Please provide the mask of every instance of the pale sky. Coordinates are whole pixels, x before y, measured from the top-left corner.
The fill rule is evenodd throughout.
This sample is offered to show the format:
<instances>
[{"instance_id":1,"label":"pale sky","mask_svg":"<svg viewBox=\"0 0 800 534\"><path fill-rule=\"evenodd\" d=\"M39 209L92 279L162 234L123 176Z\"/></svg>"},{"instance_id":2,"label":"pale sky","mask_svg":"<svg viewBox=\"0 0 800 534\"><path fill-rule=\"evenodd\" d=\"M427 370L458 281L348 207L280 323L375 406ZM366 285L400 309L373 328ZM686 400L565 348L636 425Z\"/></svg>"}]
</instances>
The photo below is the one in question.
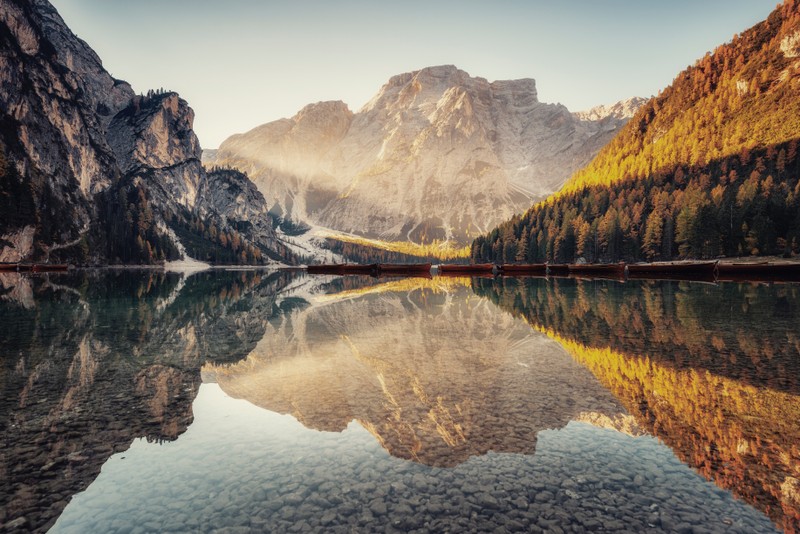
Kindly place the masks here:
<instances>
[{"instance_id":1,"label":"pale sky","mask_svg":"<svg viewBox=\"0 0 800 534\"><path fill-rule=\"evenodd\" d=\"M453 64L472 75L492 79L536 78L540 102L561 103L576 111L634 96L652 96L669 84L680 71L739 32L768 17L777 0L595 0L461 1L409 0L391 2L358 0L335 1L215 0L51 0L72 30L95 49L112 75L130 82L137 93L161 87L177 91L196 112L195 130L204 148L215 148L227 137L273 120L292 116L306 104L326 100L343 100L356 112L391 76L433 65Z\"/></svg>"}]
</instances>

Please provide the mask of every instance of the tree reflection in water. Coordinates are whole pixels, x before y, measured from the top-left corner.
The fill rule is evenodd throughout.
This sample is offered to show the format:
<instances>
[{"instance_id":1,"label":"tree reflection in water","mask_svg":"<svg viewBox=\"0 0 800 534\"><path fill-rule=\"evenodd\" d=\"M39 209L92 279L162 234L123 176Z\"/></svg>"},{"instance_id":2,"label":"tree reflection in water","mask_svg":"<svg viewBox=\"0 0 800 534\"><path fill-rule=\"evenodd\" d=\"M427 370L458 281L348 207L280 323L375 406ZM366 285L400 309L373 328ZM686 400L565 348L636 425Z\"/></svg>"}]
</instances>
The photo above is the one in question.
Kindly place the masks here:
<instances>
[{"instance_id":1,"label":"tree reflection in water","mask_svg":"<svg viewBox=\"0 0 800 534\"><path fill-rule=\"evenodd\" d=\"M788 532L796 532L800 523L800 359L800 284L707 284L643 281L625 283L563 279L506 279L473 279L473 290L513 314L524 317L532 327L559 342L579 362L586 366L635 416L639 424L669 445L682 460L700 473L760 509Z\"/></svg>"}]
</instances>

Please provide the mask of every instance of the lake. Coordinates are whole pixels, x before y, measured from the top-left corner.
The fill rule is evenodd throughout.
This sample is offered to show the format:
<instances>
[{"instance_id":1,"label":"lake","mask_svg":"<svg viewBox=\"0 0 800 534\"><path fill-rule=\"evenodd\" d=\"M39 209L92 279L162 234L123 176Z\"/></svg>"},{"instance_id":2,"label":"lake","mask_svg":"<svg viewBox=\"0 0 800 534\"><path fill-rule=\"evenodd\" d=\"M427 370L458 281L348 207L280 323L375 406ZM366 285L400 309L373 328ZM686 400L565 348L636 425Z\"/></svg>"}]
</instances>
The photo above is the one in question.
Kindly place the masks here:
<instances>
[{"instance_id":1,"label":"lake","mask_svg":"<svg viewBox=\"0 0 800 534\"><path fill-rule=\"evenodd\" d=\"M97 532L743 532L800 532L800 284L707 283L526 278L399 278L309 276L302 273L216 270L187 275L146 270L111 270L42 275L0 274L0 437L0 524L8 531Z\"/></svg>"}]
</instances>

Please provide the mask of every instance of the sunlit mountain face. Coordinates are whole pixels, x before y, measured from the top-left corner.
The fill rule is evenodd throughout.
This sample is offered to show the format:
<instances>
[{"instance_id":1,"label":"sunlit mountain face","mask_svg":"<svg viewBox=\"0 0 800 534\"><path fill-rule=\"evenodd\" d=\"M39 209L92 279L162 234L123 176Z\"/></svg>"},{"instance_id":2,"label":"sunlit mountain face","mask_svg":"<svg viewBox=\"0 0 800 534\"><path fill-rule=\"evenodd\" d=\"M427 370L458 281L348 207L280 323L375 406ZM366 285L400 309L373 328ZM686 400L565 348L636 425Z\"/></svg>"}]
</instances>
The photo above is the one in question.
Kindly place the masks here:
<instances>
[{"instance_id":1,"label":"sunlit mountain face","mask_svg":"<svg viewBox=\"0 0 800 534\"><path fill-rule=\"evenodd\" d=\"M469 244L474 237L556 191L572 173L590 161L642 104L642 99L630 99L615 106L600 107L583 114L572 114L564 105L539 102L534 79L487 81L448 64L395 75L355 114L343 102L322 102L308 105L291 118L274 121L226 139L207 164L235 167L248 173L261 190L276 216L321 226L352 235L391 242L410 241L421 245L445 241L459 248Z\"/></svg>"},{"instance_id":2,"label":"sunlit mountain face","mask_svg":"<svg viewBox=\"0 0 800 534\"><path fill-rule=\"evenodd\" d=\"M0 532L138 534L148 532L559 532L800 533L800 282L727 283L754 256L781 256L788 272L800 246L800 0L786 0L762 21L699 59L649 100L634 98L580 112L542 101L533 78L489 81L447 64L393 75L362 108L353 111L341 101L311 103L292 116L228 137L217 150L202 151L190 105L172 90L137 88L112 76L94 50L69 28L49 0L0 0ZM431 260L506 263L607 263L667 260L706 258L713 282L500 276L458 277L424 263ZM311 80L327 73L302 67L302 46L325 41L311 19L300 17L303 32L281 27L288 10L269 9L279 37L292 35L286 50L269 50ZM460 15L434 28L440 46L450 28L481 43L482 53L507 42L504 36L471 32ZM567 49L584 51L575 22L568 46L544 50L563 67ZM187 28L224 37L225 29L196 12ZM270 88L287 81L270 68L259 110L279 100ZM158 56L177 71L194 64L174 46ZM117 19L136 29L137 51L155 43L157 30ZM330 66L350 85L372 74L351 72L338 61ZM531 27L493 25L530 43ZM139 7L151 22L184 20ZM370 263L362 266L311 268L318 261ZM399 53L434 50L420 41L398 47ZM485 6L493 21L519 12ZM414 272L388 264L403 261L422 262ZM601 9L590 25L609 32ZM491 53L501 71L516 61ZM340 34L336 17L316 17ZM248 39L246 63L261 40ZM64 6L78 21L85 9ZM415 26L404 38L415 39L425 32ZM226 77L209 72L209 87ZM371 15L360 5L357 22Z\"/></svg>"}]
</instances>

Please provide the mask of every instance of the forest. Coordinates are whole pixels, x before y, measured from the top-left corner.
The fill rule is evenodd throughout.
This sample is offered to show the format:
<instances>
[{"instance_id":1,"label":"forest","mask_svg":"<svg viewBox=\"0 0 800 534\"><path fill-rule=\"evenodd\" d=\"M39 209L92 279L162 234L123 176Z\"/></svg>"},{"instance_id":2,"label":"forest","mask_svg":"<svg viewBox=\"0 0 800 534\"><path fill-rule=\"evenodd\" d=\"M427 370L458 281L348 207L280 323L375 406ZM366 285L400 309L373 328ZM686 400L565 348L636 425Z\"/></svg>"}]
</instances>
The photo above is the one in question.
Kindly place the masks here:
<instances>
[{"instance_id":1,"label":"forest","mask_svg":"<svg viewBox=\"0 0 800 534\"><path fill-rule=\"evenodd\" d=\"M387 250L359 243L330 238L326 238L323 246L332 252L341 255L347 262L364 264L375 263L437 263L441 260L436 256L430 255L419 256L395 251ZM332 263L328 259L324 259L323 263L327 262Z\"/></svg>"},{"instance_id":2,"label":"forest","mask_svg":"<svg viewBox=\"0 0 800 534\"><path fill-rule=\"evenodd\" d=\"M608 185L587 186L539 204L474 241L471 250L472 261L501 263L574 262L580 257L589 262L650 261L677 258L714 258L724 256L797 253L800 248L800 163L798 159L798 139L764 149L750 150L701 166L679 165L668 171L656 172L644 179L631 178Z\"/></svg>"},{"instance_id":3,"label":"forest","mask_svg":"<svg viewBox=\"0 0 800 534\"><path fill-rule=\"evenodd\" d=\"M754 148L781 144L800 137L800 10L798 2L790 1L779 7L766 19L700 59L677 76L671 85L646 103L620 132L587 167L579 171L569 180L560 193L567 194L592 185L608 185L631 178L643 178L659 172L663 174L681 165L687 168L701 167Z\"/></svg>"},{"instance_id":4,"label":"forest","mask_svg":"<svg viewBox=\"0 0 800 534\"><path fill-rule=\"evenodd\" d=\"M167 229L159 226L153 210L161 209L151 201L149 189L141 182L128 181L117 184L97 197L98 205L101 216L96 224L100 227L92 233L96 241L88 248L105 247L110 263L133 264L148 264L179 259L180 254L171 238L167 234ZM161 215L169 227L173 231L192 258L214 264L261 264L266 262L269 253L252 244L241 232L232 221L226 221L217 215L201 214L178 206L178 211L163 209Z\"/></svg>"}]
</instances>

